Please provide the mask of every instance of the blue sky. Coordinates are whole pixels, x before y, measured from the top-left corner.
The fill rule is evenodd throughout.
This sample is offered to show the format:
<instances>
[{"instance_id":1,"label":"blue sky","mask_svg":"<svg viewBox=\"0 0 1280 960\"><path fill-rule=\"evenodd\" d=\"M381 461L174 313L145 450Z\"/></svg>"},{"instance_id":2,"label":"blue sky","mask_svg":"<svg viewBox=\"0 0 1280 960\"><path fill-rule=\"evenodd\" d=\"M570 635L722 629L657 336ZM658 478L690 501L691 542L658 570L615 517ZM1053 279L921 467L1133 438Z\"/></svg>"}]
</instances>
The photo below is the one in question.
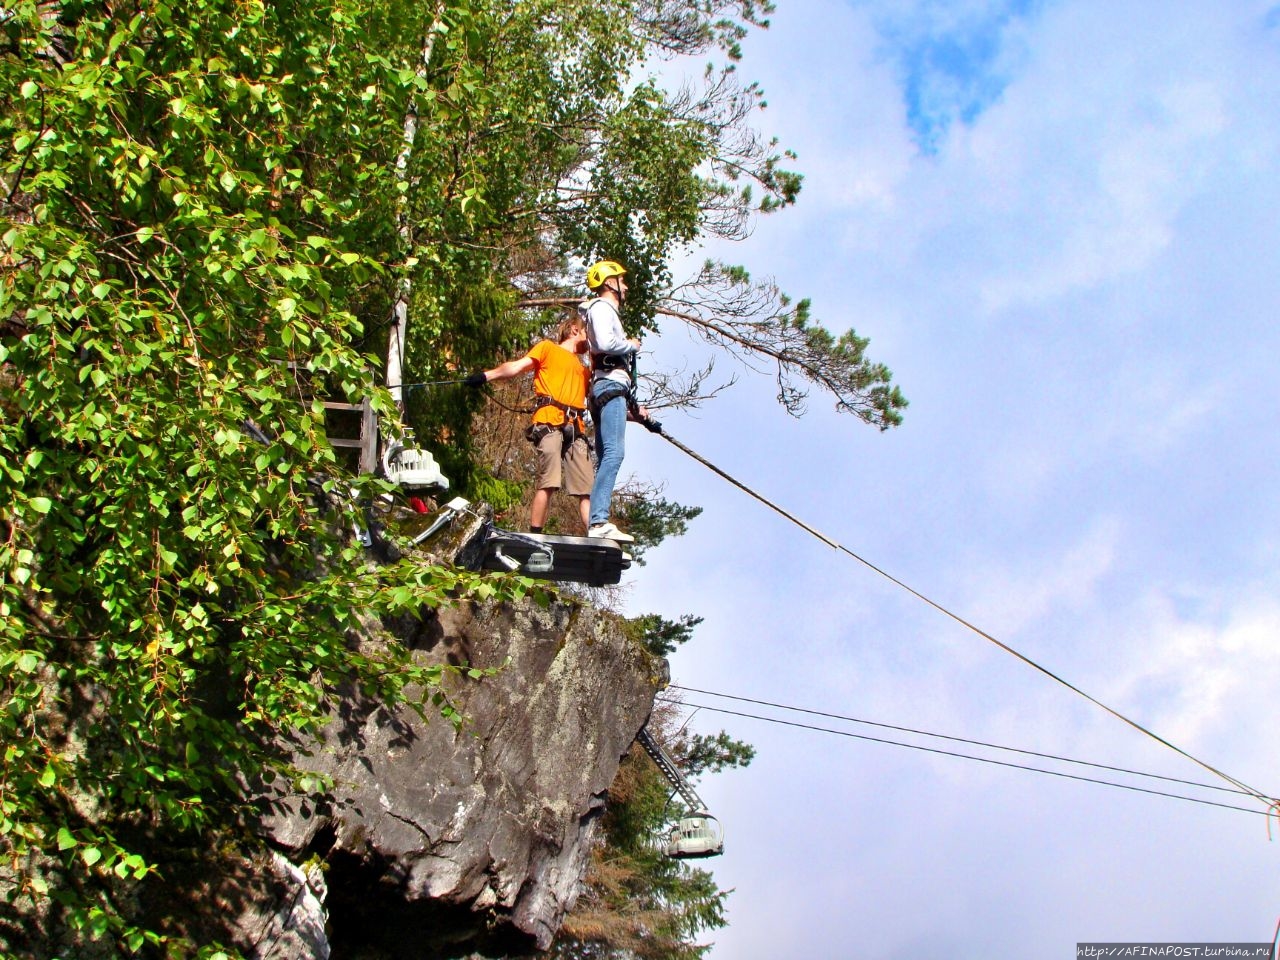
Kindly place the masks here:
<instances>
[{"instance_id":1,"label":"blue sky","mask_svg":"<svg viewBox=\"0 0 1280 960\"><path fill-rule=\"evenodd\" d=\"M1280 735L1271 709L1280 680L1280 376L1280 243L1280 30L1274 3L1110 0L1021 3L798 0L780 2L770 30L748 40L742 71L768 93L762 128L796 150L806 179L798 207L760 222L751 240L719 253L813 302L815 317L871 338L871 356L888 364L911 402L903 427L883 435L838 414L817 394L800 421L777 409L768 379L749 376L698 414L663 417L671 434L843 544L1164 737L1262 790L1280 791ZM1277 858L1264 818L701 711L691 725L704 733L724 728L759 747L752 767L711 778L699 789L726 826L728 853L712 864L721 886L735 888L713 958L1062 958L1080 941L1269 941L1280 915ZM638 430L629 437L626 471L666 485L666 496L705 507L686 537L656 550L628 588L631 611L704 616L692 642L672 658L678 684L1200 781L1208 775L748 499L673 448ZM676 330L665 330L647 362L680 366L703 349Z\"/></svg>"},{"instance_id":2,"label":"blue sky","mask_svg":"<svg viewBox=\"0 0 1280 960\"><path fill-rule=\"evenodd\" d=\"M894 63L903 91L907 122L921 151L935 155L953 122L971 124L997 100L1023 61L1019 37L1043 4L1037 0L999 0L981 5L938 1L881 10L874 4L876 32L882 37L885 55Z\"/></svg>"}]
</instances>

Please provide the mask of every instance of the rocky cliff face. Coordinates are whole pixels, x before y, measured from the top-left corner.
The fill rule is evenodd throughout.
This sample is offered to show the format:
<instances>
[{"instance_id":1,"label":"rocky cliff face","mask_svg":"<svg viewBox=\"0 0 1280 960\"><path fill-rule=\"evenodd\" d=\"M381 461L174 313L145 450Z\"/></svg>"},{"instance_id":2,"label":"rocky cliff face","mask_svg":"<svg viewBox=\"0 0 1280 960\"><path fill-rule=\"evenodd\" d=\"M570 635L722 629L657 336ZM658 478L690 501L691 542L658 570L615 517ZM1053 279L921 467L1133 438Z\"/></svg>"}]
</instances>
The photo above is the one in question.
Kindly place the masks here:
<instances>
[{"instance_id":1,"label":"rocky cliff face","mask_svg":"<svg viewBox=\"0 0 1280 960\"><path fill-rule=\"evenodd\" d=\"M326 775L333 785L324 802L282 792L265 796L258 828L269 849L225 834L198 851L157 839L148 853L159 871L127 892L140 921L201 945L226 944L261 959L507 957L547 947L574 901L593 845L593 831L622 758L648 717L667 666L625 636L618 620L568 596L547 604L464 604L396 622L369 621L361 645L404 643L420 662L498 670L476 679L463 672L447 675L447 695L466 719L457 729L427 706L428 723L409 710L393 713L353 690L341 691L332 704L332 719L316 741L293 744L295 766ZM0 953L36 956L75 956L91 960L114 956L110 940L60 943L49 929L50 900L24 913L0 916ZM417 560L475 565L483 521L470 515L429 541L436 551ZM0 887L14 884L13 864L0 862ZM427 520L416 517L401 532L405 544ZM59 863L35 863L55 885Z\"/></svg>"},{"instance_id":2,"label":"rocky cliff face","mask_svg":"<svg viewBox=\"0 0 1280 960\"><path fill-rule=\"evenodd\" d=\"M571 599L541 607L535 603L454 607L415 621L381 625L425 661L502 668L496 675L477 680L462 677L450 684L450 696L467 718L459 730L437 717L427 724L411 713L393 714L353 693L335 708L335 717L318 742L305 745L298 764L333 778L332 803L320 808L294 797L281 797L262 825L267 838L297 864L318 856L325 863L330 939L335 955L424 957L519 953L547 947L573 901L589 855L594 826L621 759L649 714L664 666L623 635L615 620ZM259 957L321 956L323 945L299 946L296 934L256 945Z\"/></svg>"}]
</instances>

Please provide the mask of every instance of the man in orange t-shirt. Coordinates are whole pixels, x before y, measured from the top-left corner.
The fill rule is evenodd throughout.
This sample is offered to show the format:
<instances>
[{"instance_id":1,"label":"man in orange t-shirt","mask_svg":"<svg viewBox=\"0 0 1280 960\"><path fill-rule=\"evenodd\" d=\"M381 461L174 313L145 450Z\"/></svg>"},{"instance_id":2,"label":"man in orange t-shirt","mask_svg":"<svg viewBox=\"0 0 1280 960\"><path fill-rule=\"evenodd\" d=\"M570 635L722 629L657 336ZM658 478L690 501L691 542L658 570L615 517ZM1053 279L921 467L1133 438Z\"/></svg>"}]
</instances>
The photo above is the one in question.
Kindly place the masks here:
<instances>
[{"instance_id":1,"label":"man in orange t-shirt","mask_svg":"<svg viewBox=\"0 0 1280 960\"><path fill-rule=\"evenodd\" d=\"M535 407L528 435L537 450L537 485L531 507L531 532L540 533L545 523L552 491L563 488L566 494L577 498L584 531L588 525L589 499L594 477L583 417L590 372L579 357L586 352L586 332L576 315L562 322L557 332L559 343L543 339L523 357L469 377L463 382L477 387L491 381L513 378L532 371L534 375Z\"/></svg>"}]
</instances>

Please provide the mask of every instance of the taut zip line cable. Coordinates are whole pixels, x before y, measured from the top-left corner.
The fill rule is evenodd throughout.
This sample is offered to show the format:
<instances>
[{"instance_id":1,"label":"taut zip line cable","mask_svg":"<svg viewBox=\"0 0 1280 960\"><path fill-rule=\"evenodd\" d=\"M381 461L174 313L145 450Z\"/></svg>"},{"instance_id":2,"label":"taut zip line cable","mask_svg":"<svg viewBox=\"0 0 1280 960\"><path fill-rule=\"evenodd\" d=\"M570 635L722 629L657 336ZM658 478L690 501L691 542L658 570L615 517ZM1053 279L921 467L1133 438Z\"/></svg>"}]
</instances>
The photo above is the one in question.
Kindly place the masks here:
<instances>
[{"instance_id":1,"label":"taut zip line cable","mask_svg":"<svg viewBox=\"0 0 1280 960\"><path fill-rule=\"evenodd\" d=\"M1038 671L1094 704L1128 725L1262 802L1270 809L1280 806L1279 802L1198 758L1109 706L912 587L814 528L747 486L664 431L660 424L650 421L646 426L683 452L738 488L834 549L844 553L951 619Z\"/></svg>"},{"instance_id":2,"label":"taut zip line cable","mask_svg":"<svg viewBox=\"0 0 1280 960\"><path fill-rule=\"evenodd\" d=\"M825 727L768 717L701 704L695 705L665 699L663 702L685 706L696 706L700 709L731 716L759 720L789 727L831 734L874 743L898 746L923 752L980 762L1007 768L1015 769L1158 796L1259 815L1269 816L1271 812L1127 784L968 754Z\"/></svg>"}]
</instances>

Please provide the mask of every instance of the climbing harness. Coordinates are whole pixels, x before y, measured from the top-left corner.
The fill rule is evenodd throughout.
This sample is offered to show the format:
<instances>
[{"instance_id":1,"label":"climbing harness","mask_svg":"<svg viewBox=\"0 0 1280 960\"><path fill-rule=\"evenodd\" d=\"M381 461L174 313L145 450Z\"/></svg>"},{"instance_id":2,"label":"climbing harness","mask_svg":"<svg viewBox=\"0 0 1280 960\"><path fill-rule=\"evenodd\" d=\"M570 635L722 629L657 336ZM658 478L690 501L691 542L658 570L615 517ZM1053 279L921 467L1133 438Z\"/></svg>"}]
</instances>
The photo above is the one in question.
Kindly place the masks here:
<instances>
[{"instance_id":1,"label":"climbing harness","mask_svg":"<svg viewBox=\"0 0 1280 960\"><path fill-rule=\"evenodd\" d=\"M591 361L593 371L611 371L625 368L628 363L628 355L622 354L598 353L600 354L592 354Z\"/></svg>"},{"instance_id":2,"label":"climbing harness","mask_svg":"<svg viewBox=\"0 0 1280 960\"><path fill-rule=\"evenodd\" d=\"M586 408L560 402L540 393L534 396L535 407L529 413L535 414L540 410L548 406L554 407L562 412L565 418L563 423L559 425L544 423L532 423L526 428L525 436L536 448L551 431L559 430L564 435L564 447L566 451L579 437L585 437L585 425L582 418Z\"/></svg>"},{"instance_id":3,"label":"climbing harness","mask_svg":"<svg viewBox=\"0 0 1280 960\"><path fill-rule=\"evenodd\" d=\"M536 449L548 434L559 430L563 435L565 452L579 438L585 439L586 435L584 430L580 425L581 421L567 419L564 424L558 426L542 423L530 424L525 431L525 437Z\"/></svg>"},{"instance_id":4,"label":"climbing harness","mask_svg":"<svg viewBox=\"0 0 1280 960\"><path fill-rule=\"evenodd\" d=\"M580 418L587 408L564 403L556 400L549 396L542 394L534 394L534 407L530 412L535 413L547 406L551 406L561 411L567 418L574 417Z\"/></svg>"},{"instance_id":5,"label":"climbing harness","mask_svg":"<svg viewBox=\"0 0 1280 960\"><path fill-rule=\"evenodd\" d=\"M613 352L593 352L589 355L592 372L608 372L626 368L629 362L634 368L634 352L617 353ZM584 330L590 330L590 312L592 305L602 300L598 296L579 303L577 309L580 322ZM618 268L618 272L609 275L614 276L624 274L625 270L610 261L604 262ZM610 304L616 315L618 309Z\"/></svg>"},{"instance_id":6,"label":"climbing harness","mask_svg":"<svg viewBox=\"0 0 1280 960\"><path fill-rule=\"evenodd\" d=\"M634 393L628 385L611 379L602 379L593 383L587 398L593 421L597 426L597 431L602 410L606 405L619 397L625 397L629 412L637 408ZM602 385L598 394L595 389L596 383Z\"/></svg>"},{"instance_id":7,"label":"climbing harness","mask_svg":"<svg viewBox=\"0 0 1280 960\"><path fill-rule=\"evenodd\" d=\"M627 384L611 379L602 379L594 382L588 393L588 403L591 408L594 416L597 410L619 396L628 395L632 393ZM595 389L599 385L599 390Z\"/></svg>"}]
</instances>

